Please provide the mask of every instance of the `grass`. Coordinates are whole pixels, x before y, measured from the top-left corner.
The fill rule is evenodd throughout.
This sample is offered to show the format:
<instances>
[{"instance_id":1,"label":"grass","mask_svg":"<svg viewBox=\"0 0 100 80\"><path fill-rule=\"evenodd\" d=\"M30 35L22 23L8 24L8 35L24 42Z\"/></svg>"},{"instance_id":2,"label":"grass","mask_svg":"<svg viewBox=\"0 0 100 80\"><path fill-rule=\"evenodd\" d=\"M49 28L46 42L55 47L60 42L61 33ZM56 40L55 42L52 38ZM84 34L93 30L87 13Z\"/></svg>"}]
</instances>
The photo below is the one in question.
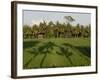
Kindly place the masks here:
<instances>
[{"instance_id":1,"label":"grass","mask_svg":"<svg viewBox=\"0 0 100 80\"><path fill-rule=\"evenodd\" d=\"M69 67L86 66L90 66L91 64L91 56L90 52L91 54L90 46L90 42L89 38L55 38L51 39L28 39L23 41L23 68L26 69L41 68L45 68L62 67Z\"/></svg>"}]
</instances>

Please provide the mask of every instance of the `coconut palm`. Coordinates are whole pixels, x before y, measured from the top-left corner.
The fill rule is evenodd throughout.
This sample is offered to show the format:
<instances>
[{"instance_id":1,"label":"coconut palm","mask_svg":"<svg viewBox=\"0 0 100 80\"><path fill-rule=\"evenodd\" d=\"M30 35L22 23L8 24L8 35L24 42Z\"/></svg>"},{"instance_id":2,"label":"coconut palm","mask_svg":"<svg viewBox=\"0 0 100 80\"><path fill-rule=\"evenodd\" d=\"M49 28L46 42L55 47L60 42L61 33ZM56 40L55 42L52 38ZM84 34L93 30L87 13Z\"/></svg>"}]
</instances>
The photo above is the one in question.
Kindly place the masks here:
<instances>
[{"instance_id":1,"label":"coconut palm","mask_svg":"<svg viewBox=\"0 0 100 80\"><path fill-rule=\"evenodd\" d=\"M30 26L26 25L23 26L23 30L24 36L23 34L24 38L31 38L32 33L31 28Z\"/></svg>"},{"instance_id":2,"label":"coconut palm","mask_svg":"<svg viewBox=\"0 0 100 80\"><path fill-rule=\"evenodd\" d=\"M75 21L75 19L71 16L64 16L65 21L66 19L67 25L67 30L65 31L66 35L66 37L71 37L72 36L71 27L72 27L71 22Z\"/></svg>"},{"instance_id":3,"label":"coconut palm","mask_svg":"<svg viewBox=\"0 0 100 80\"><path fill-rule=\"evenodd\" d=\"M67 23L69 23L75 21L75 19L71 16L64 16L65 20L66 18Z\"/></svg>"},{"instance_id":4,"label":"coconut palm","mask_svg":"<svg viewBox=\"0 0 100 80\"><path fill-rule=\"evenodd\" d=\"M32 29L32 34L34 38L37 38L38 30L38 25L34 24L31 29Z\"/></svg>"}]
</instances>

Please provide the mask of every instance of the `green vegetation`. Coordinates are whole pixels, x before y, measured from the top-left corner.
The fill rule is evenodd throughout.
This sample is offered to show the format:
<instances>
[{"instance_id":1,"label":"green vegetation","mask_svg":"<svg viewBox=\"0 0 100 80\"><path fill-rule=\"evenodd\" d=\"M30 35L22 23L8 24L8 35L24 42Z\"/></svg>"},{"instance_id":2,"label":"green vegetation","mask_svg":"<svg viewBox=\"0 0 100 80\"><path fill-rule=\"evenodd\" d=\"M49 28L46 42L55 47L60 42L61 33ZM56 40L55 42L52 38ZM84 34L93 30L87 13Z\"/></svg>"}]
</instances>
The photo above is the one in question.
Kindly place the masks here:
<instances>
[{"instance_id":1,"label":"green vegetation","mask_svg":"<svg viewBox=\"0 0 100 80\"><path fill-rule=\"evenodd\" d=\"M41 22L37 25L38 24L33 24L33 26L25 25L23 27L23 39L24 37L23 46L23 68L26 69L41 68L45 68L62 67L68 67L85 66L90 66L91 64L91 55L90 39L91 35L89 34L91 33L90 29L91 25L90 24L86 26L79 24L78 24L74 26L71 23L76 20L74 19L70 16L64 16L64 20L65 19L67 23L61 23L58 21L55 23L51 21L47 23L46 21Z\"/></svg>"},{"instance_id":2,"label":"green vegetation","mask_svg":"<svg viewBox=\"0 0 100 80\"><path fill-rule=\"evenodd\" d=\"M77 38L82 37L86 38L90 37L90 29L91 25L90 24L86 26L79 24L78 24L74 26L70 23L74 21L76 21L70 16L65 16L64 18L66 19L67 23L61 23L58 21L55 23L54 23L51 21L47 23L46 21L41 22L37 25L38 24L33 24L33 26L25 25L23 27L23 33L24 31L23 35L24 39L28 39L41 38L74 38L79 37Z\"/></svg>"},{"instance_id":3,"label":"green vegetation","mask_svg":"<svg viewBox=\"0 0 100 80\"><path fill-rule=\"evenodd\" d=\"M24 51L23 54L23 64L24 62L23 67L25 69L40 68L44 68L61 67L68 67L83 66L87 66L91 65L90 58L91 58L90 49L90 42L89 38L53 38L51 39L25 39L23 43L24 43L23 50Z\"/></svg>"}]
</instances>

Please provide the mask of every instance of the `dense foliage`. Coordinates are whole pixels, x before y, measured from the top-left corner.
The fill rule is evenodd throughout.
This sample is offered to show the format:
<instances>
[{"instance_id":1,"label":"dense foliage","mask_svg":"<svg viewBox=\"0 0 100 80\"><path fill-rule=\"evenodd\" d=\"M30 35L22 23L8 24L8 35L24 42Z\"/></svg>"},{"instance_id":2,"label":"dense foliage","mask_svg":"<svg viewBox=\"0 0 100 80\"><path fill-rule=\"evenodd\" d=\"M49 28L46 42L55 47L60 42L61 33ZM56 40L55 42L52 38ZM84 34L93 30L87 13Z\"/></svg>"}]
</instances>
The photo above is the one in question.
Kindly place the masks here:
<instances>
[{"instance_id":1,"label":"dense foliage","mask_svg":"<svg viewBox=\"0 0 100 80\"><path fill-rule=\"evenodd\" d=\"M34 24L31 28L29 25L24 25L23 30L24 34L24 38L38 38L40 35L44 38L49 38L56 37L54 38L62 37L66 38L67 37L90 37L90 25L86 26L85 26L78 24L76 26L72 26L70 23L66 24L64 23L62 24L58 22L55 24L51 21L47 24L44 20L43 24L42 22L38 25Z\"/></svg>"},{"instance_id":2,"label":"dense foliage","mask_svg":"<svg viewBox=\"0 0 100 80\"><path fill-rule=\"evenodd\" d=\"M86 26L79 24L78 24L74 26L70 23L75 20L71 18L70 19L68 15L66 18L66 15L65 17L67 21L67 23L60 23L58 20L55 24L53 21L48 22L48 23L45 21L41 22L37 25L38 24L33 24L32 26L26 25L23 26L23 30L24 34L23 32L24 39L29 38L61 38L59 37L64 38L68 38L66 37L70 38L71 36L72 38L76 37L74 38L79 37L90 37L90 29L91 25L90 24Z\"/></svg>"}]
</instances>

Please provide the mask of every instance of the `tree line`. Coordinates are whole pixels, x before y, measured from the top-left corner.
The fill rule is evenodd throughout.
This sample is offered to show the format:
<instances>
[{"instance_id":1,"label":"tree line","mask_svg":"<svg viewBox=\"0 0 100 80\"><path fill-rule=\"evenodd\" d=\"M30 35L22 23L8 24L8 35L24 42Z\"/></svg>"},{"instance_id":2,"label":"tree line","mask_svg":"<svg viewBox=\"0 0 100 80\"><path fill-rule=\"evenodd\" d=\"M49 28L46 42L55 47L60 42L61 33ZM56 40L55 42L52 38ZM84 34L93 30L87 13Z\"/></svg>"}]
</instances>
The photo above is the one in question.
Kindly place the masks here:
<instances>
[{"instance_id":1,"label":"tree line","mask_svg":"<svg viewBox=\"0 0 100 80\"><path fill-rule=\"evenodd\" d=\"M29 39L36 38L77 38L81 37L86 38L90 37L91 30L90 32L91 25L90 24L86 26L79 24L73 26L71 23L72 21L76 21L70 16L65 16L64 18L66 19L67 23L60 23L58 20L55 24L53 21L49 21L48 23L45 21L41 22L37 25L38 24L33 24L32 26L26 25L23 26L23 35L24 39L26 39L31 38Z\"/></svg>"}]
</instances>

